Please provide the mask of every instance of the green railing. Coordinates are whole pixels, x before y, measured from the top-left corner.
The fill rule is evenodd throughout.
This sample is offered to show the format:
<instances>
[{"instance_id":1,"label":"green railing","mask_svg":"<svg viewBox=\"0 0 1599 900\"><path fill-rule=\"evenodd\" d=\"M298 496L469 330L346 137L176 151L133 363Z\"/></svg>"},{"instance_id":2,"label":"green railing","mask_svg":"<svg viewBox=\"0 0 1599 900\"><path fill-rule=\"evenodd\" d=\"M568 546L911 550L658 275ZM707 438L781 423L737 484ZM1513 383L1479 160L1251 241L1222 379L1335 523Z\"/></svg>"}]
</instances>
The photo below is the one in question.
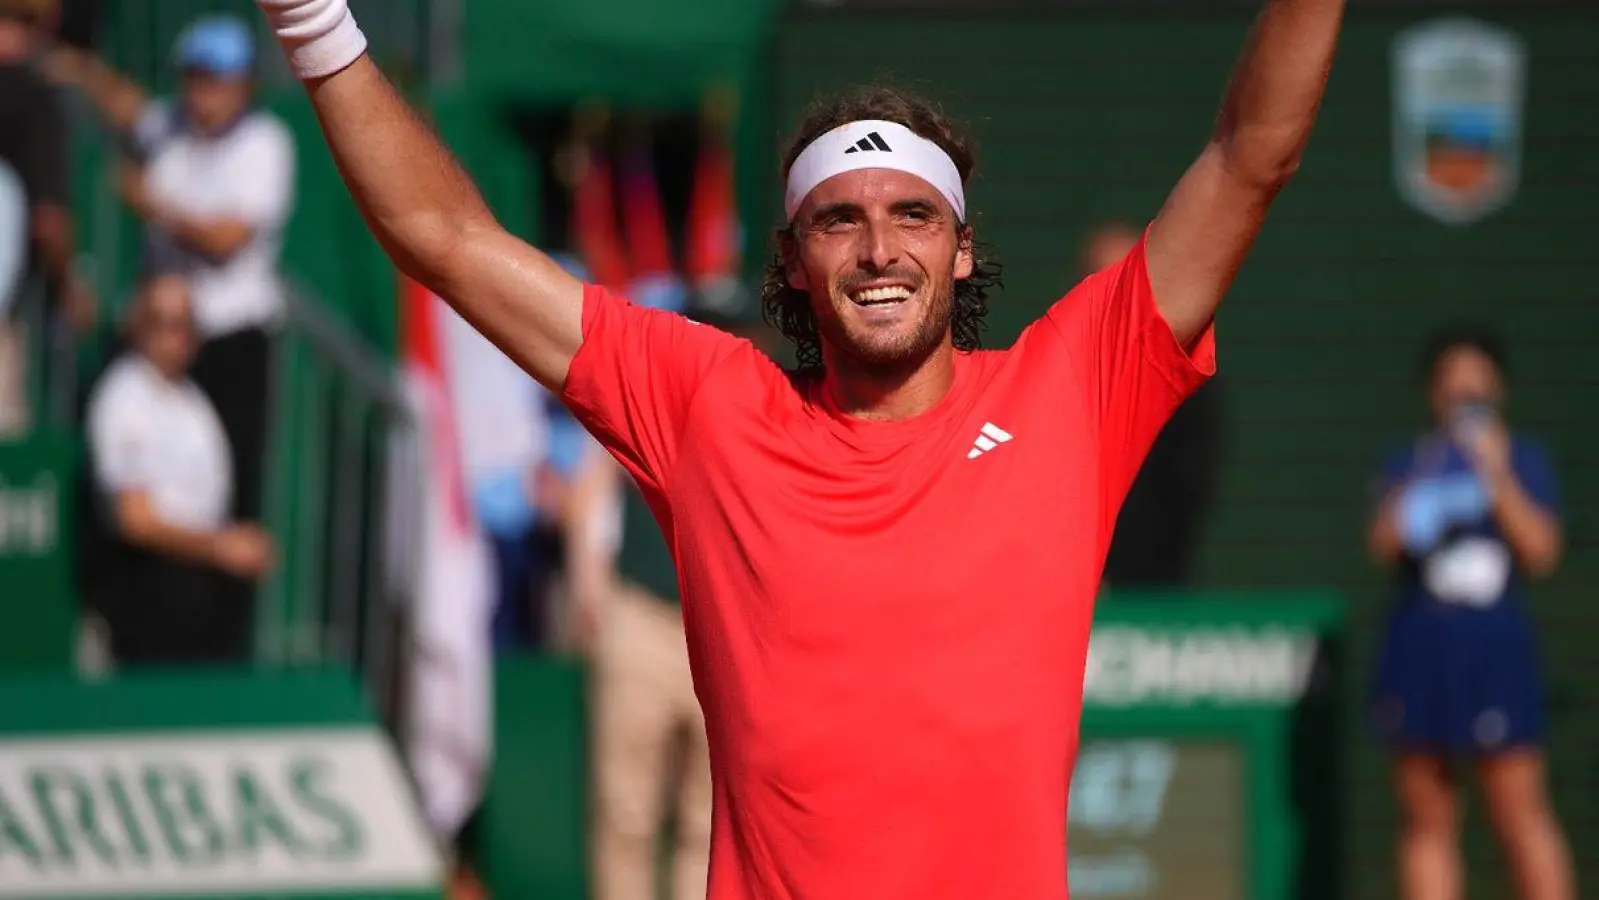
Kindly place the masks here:
<instances>
[{"instance_id":1,"label":"green railing","mask_svg":"<svg viewBox=\"0 0 1599 900\"><path fill-rule=\"evenodd\" d=\"M398 710L398 677L405 665L421 498L415 427L394 369L357 335L302 293L291 293L286 323L275 348L274 438L264 505L268 526L280 543L281 563L258 595L257 665L272 668L335 663L360 670L387 714Z\"/></svg>"},{"instance_id":2,"label":"green railing","mask_svg":"<svg viewBox=\"0 0 1599 900\"><path fill-rule=\"evenodd\" d=\"M78 410L80 340L59 317L51 316L42 279L31 279L21 287L14 309L14 322L20 328L25 354L26 408L26 429L28 433L43 431L57 432L75 427Z\"/></svg>"}]
</instances>

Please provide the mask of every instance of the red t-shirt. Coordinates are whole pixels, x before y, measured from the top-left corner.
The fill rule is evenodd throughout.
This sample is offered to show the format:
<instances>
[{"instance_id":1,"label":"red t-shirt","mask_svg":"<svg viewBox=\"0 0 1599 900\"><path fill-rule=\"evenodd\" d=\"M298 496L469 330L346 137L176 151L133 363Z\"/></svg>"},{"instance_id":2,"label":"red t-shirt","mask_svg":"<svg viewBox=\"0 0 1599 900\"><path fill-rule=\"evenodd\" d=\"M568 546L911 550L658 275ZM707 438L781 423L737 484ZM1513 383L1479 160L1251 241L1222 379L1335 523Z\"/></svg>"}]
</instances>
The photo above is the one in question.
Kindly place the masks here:
<instances>
[{"instance_id":1,"label":"red t-shirt","mask_svg":"<svg viewBox=\"0 0 1599 900\"><path fill-rule=\"evenodd\" d=\"M956 354L954 386L934 408L909 420L870 423L840 413L814 385L796 381L746 342L677 315L635 307L597 287L585 291L582 346L573 362L564 395L576 414L639 481L675 552L696 692L705 712L714 780L710 900L1050 899L1066 897L1067 791L1075 753L1092 609L1116 513L1148 449L1173 410L1214 371L1214 337L1209 330L1186 356L1155 306L1141 244L1123 262L1082 282L1007 350Z\"/></svg>"}]
</instances>

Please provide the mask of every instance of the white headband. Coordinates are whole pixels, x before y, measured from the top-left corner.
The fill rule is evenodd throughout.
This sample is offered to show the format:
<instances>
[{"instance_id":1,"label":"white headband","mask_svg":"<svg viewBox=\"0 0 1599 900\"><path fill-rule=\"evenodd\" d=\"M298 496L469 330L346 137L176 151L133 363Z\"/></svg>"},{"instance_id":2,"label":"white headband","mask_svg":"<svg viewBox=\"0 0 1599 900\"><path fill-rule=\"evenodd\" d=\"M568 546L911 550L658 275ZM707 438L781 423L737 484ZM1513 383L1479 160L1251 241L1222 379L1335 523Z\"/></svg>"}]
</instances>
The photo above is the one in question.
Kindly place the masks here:
<instances>
[{"instance_id":1,"label":"white headband","mask_svg":"<svg viewBox=\"0 0 1599 900\"><path fill-rule=\"evenodd\" d=\"M823 181L846 172L871 168L893 169L918 177L932 185L950 204L959 223L966 222L964 192L958 169L949 156L937 145L898 123L878 120L860 120L838 127L818 137L798 156L790 170L787 182L785 209L786 219L791 222L807 196Z\"/></svg>"}]
</instances>

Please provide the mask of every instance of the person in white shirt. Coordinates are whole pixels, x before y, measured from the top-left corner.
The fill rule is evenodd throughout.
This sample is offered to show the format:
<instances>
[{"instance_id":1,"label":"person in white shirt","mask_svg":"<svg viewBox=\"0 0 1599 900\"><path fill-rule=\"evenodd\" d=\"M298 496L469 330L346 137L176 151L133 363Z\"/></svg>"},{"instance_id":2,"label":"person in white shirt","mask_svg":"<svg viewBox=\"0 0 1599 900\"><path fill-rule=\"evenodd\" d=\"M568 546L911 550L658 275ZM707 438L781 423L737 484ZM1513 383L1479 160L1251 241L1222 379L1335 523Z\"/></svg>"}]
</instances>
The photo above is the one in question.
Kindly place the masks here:
<instances>
[{"instance_id":1,"label":"person in white shirt","mask_svg":"<svg viewBox=\"0 0 1599 900\"><path fill-rule=\"evenodd\" d=\"M192 286L195 320L203 342L192 374L216 406L232 447L235 478L235 515L258 516L267 439L270 336L284 313L285 297L278 269L283 233L293 207L296 156L292 134L282 120L253 106L255 54L254 37L246 22L231 16L205 16L191 23L178 39L173 58L183 77L177 103L151 100L142 89L92 57L72 49L56 50L48 67L58 81L80 88L124 139L124 150L131 159L118 184L123 201L146 223L145 271L183 271Z\"/></svg>"},{"instance_id":2,"label":"person in white shirt","mask_svg":"<svg viewBox=\"0 0 1599 900\"><path fill-rule=\"evenodd\" d=\"M250 654L251 582L267 572L273 557L272 541L260 526L234 520L229 513L233 482L230 454L220 420L208 398L186 374L195 353L196 341L188 283L180 276L162 276L145 283L132 309L130 349L107 369L91 393L87 418L88 447L98 504L119 551L95 580L98 596L90 599L109 625L112 652L120 663L247 660Z\"/></svg>"}]
</instances>

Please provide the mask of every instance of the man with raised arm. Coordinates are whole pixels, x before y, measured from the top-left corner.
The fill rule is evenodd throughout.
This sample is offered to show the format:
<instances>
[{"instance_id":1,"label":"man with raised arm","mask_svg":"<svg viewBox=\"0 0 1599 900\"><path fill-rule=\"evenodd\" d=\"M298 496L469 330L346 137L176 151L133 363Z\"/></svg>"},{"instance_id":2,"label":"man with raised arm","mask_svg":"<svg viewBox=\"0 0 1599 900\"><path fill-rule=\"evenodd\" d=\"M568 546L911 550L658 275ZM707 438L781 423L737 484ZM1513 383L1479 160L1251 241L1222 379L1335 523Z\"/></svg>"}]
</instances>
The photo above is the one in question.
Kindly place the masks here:
<instances>
[{"instance_id":1,"label":"man with raised arm","mask_svg":"<svg viewBox=\"0 0 1599 900\"><path fill-rule=\"evenodd\" d=\"M1297 167L1326 83L1344 0L1267 0L1230 86L1212 136L1131 253L1069 291L1006 352L977 351L977 329L993 274L975 250L963 189L974 165L970 145L925 101L871 88L817 108L787 155L785 219L763 299L772 322L799 344L799 371L785 373L745 342L582 284L498 226L461 170L363 54L365 42L342 0L259 0L308 90L347 184L378 238L406 274L432 288L568 404L636 479L674 550L692 668L706 720L715 784L709 895L714 900L769 898L1065 898L1066 793L1077 733L1093 601L1117 509L1152 439L1171 413L1214 369L1213 315L1276 195Z\"/></svg>"}]
</instances>

